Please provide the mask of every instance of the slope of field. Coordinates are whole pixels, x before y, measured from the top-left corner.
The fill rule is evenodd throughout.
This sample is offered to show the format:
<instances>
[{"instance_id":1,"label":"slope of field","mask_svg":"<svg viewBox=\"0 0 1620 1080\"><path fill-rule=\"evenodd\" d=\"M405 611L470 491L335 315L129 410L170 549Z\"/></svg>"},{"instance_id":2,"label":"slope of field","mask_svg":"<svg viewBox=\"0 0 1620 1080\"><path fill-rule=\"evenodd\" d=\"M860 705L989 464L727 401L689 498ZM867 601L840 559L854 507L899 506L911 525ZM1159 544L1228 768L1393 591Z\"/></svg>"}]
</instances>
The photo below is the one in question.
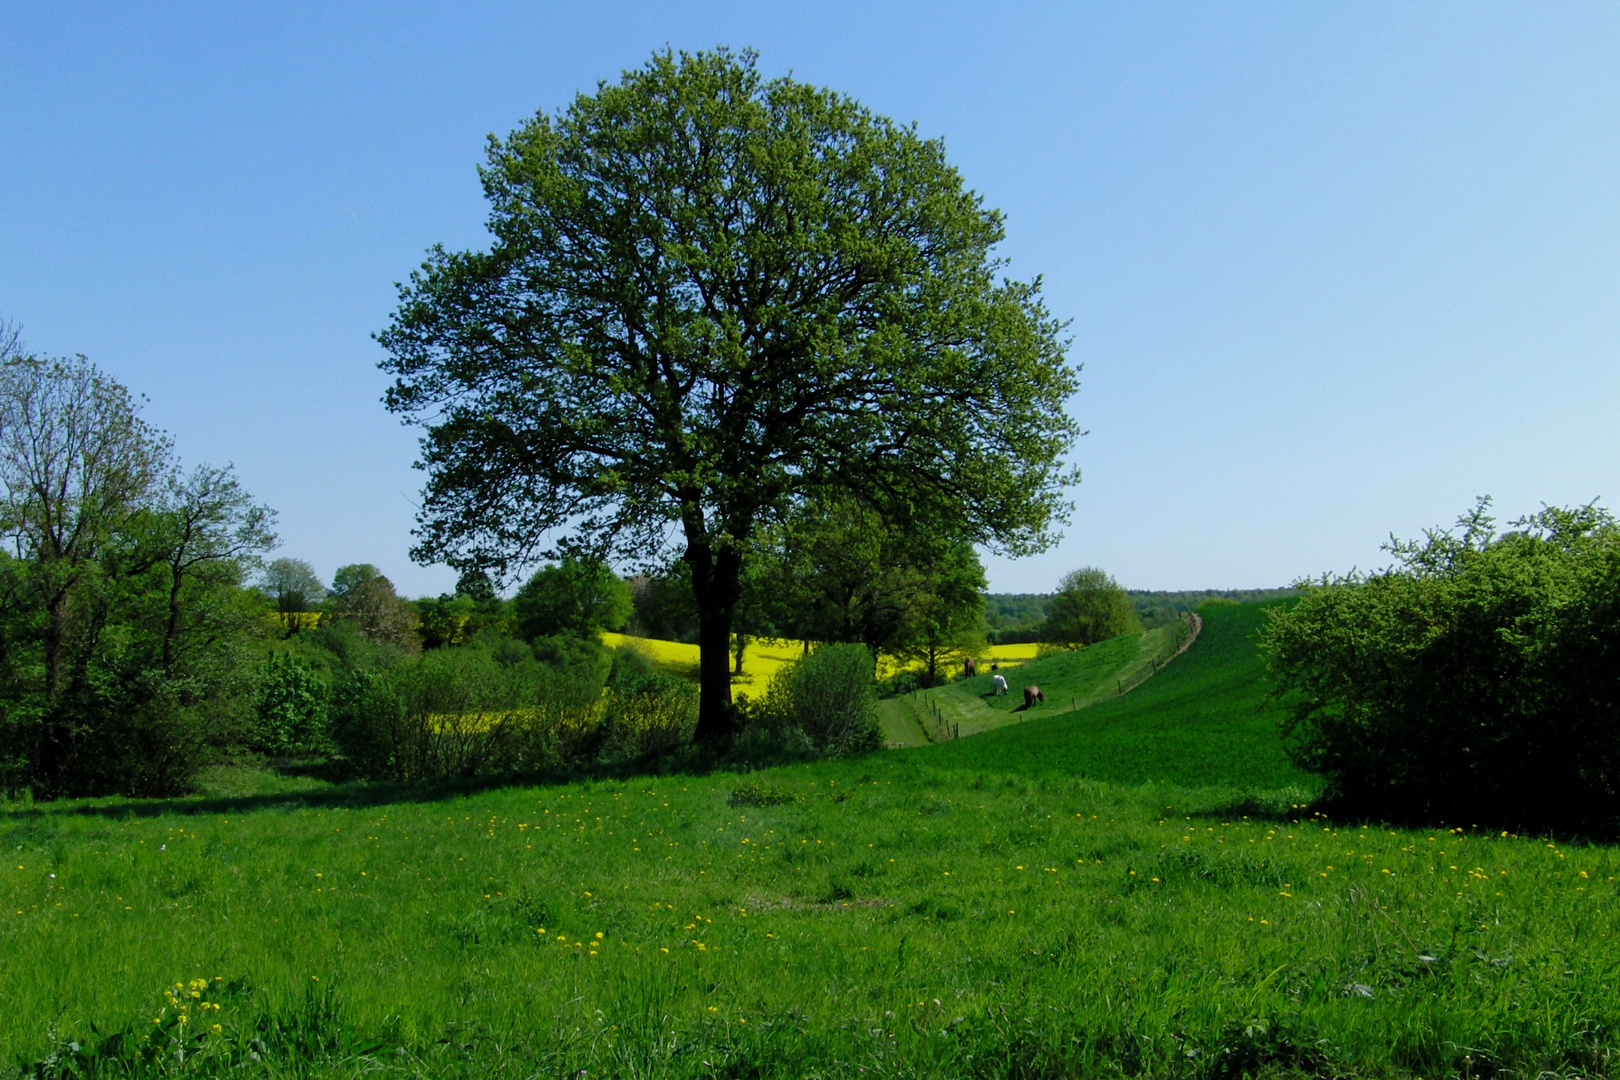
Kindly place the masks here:
<instances>
[{"instance_id":1,"label":"slope of field","mask_svg":"<svg viewBox=\"0 0 1620 1080\"><path fill-rule=\"evenodd\" d=\"M1277 729L1282 712L1272 700L1257 639L1268 608L1284 601L1211 606L1203 610L1203 631L1188 651L1131 692L1072 712L1064 695L1052 693L1027 716L1050 710L1054 715L929 749L930 765L1016 772L1026 775L1062 774L1129 783L1164 782L1192 785L1226 783L1239 787L1316 789L1316 780L1293 766L1284 753Z\"/></svg>"},{"instance_id":2,"label":"slope of field","mask_svg":"<svg viewBox=\"0 0 1620 1080\"><path fill-rule=\"evenodd\" d=\"M1227 793L1018 776L1030 758L997 772L934 767L950 753L1021 732L1017 727L942 748L756 771L493 789L351 787L234 798L65 804L0 810L0 1072L59 1053L30 1076L912 1078L1423 1076L1614 1076L1620 1007L1616 851L1464 831L1382 831L1313 820L1242 819ZM83 1059L126 1031L120 1054L155 1053L139 1068Z\"/></svg>"},{"instance_id":3,"label":"slope of field","mask_svg":"<svg viewBox=\"0 0 1620 1080\"><path fill-rule=\"evenodd\" d=\"M1185 630L1181 623L1141 633L1125 635L1078 650L1030 660L1014 670L1005 670L1010 692L996 696L987 664L977 677L880 701L880 717L887 742L893 746L920 745L941 737L974 735L1040 715L1042 707L1082 708L1120 693L1149 676L1157 666L1174 653ZM1026 713L1022 708L1022 687L1029 684L1039 685L1047 696L1047 705Z\"/></svg>"}]
</instances>

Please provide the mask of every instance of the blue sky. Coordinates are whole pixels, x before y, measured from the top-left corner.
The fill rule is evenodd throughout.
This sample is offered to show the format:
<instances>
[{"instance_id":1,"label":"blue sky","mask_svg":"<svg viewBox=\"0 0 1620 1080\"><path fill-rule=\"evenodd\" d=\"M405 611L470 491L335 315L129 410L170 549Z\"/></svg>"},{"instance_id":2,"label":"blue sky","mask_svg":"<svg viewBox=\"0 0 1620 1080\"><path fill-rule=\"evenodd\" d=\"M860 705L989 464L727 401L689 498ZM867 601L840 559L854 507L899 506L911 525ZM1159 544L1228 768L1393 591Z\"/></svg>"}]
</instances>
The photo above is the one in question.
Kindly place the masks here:
<instances>
[{"instance_id":1,"label":"blue sky","mask_svg":"<svg viewBox=\"0 0 1620 1080\"><path fill-rule=\"evenodd\" d=\"M1029 560L987 562L996 591L1046 591L1064 570L1098 564L1134 588L1269 587L1305 574L1381 564L1380 541L1452 519L1478 494L1493 493L1504 516L1620 492L1620 7L1600 4L954 4L950 3L370 4L86 4L13 0L0 8L0 308L37 352L84 353L150 400L147 417L171 432L187 461L234 462L250 490L280 511L281 553L309 559L325 577L343 562L375 562L411 595L447 589L451 573L409 563L416 435L384 412L376 343L402 280L430 245L480 246L485 209L475 175L485 139L643 62L655 48L757 47L763 68L841 90L945 143L969 184L1007 213L1012 274L1042 277L1052 311L1072 321L1072 359L1084 365L1075 518L1060 546Z\"/></svg>"}]
</instances>

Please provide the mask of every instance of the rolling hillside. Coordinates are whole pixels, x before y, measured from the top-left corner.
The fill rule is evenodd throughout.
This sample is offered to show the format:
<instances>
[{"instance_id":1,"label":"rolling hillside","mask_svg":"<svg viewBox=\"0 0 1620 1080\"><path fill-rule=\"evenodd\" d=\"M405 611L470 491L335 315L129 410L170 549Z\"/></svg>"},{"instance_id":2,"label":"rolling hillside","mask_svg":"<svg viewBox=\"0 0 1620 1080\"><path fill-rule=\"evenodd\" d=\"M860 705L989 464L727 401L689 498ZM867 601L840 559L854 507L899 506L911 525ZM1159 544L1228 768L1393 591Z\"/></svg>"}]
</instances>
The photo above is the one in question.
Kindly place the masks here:
<instances>
[{"instance_id":1,"label":"rolling hillside","mask_svg":"<svg viewBox=\"0 0 1620 1080\"><path fill-rule=\"evenodd\" d=\"M1295 768L1285 755L1277 730L1282 711L1271 700L1257 640L1267 609L1286 600L1205 608L1203 633L1188 651L1136 689L1077 710L1067 709L1066 696L1048 691L1048 702L1032 711L1051 710L1054 714L921 750L931 765L1042 775L1058 774L1127 783L1164 782L1186 785L1224 784L1248 788L1317 787L1315 778ZM1111 642L1084 652L1101 652ZM1039 670L1033 664L1025 671L1033 676Z\"/></svg>"},{"instance_id":2,"label":"rolling hillside","mask_svg":"<svg viewBox=\"0 0 1620 1080\"><path fill-rule=\"evenodd\" d=\"M1140 682L1175 652L1185 631L1180 623L1141 633L1125 635L1076 651L1030 661L1015 671L1005 671L1010 691L1001 697L994 694L988 665L974 678L880 702L880 718L890 746L921 746L948 731L965 737L1024 721L1054 707L1082 708L1114 696ZM1047 704L1028 714L1022 710L1022 687L1034 683L1047 695Z\"/></svg>"}]
</instances>

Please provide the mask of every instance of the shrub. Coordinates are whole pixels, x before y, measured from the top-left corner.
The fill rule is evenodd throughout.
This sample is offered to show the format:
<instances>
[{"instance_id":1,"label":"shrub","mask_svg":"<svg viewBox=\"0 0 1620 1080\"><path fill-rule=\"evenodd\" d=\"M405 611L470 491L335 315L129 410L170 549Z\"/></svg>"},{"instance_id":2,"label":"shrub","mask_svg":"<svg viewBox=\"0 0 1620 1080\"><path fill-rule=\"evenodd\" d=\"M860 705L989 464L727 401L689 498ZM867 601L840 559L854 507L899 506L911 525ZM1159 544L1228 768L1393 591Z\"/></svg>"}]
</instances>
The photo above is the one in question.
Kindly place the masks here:
<instances>
[{"instance_id":1,"label":"shrub","mask_svg":"<svg viewBox=\"0 0 1620 1080\"><path fill-rule=\"evenodd\" d=\"M1443 820L1614 832L1620 827L1620 531L1611 515L1594 507L1545 510L1498 537L1484 501L1452 531L1429 532L1421 543L1394 543L1395 566L1377 574L1329 579L1305 587L1298 605L1275 612L1267 637L1272 667L1290 713L1285 732L1295 762L1329 777L1329 794L1361 812L1409 820Z\"/></svg>"},{"instance_id":2,"label":"shrub","mask_svg":"<svg viewBox=\"0 0 1620 1080\"><path fill-rule=\"evenodd\" d=\"M624 662L609 685L602 683L614 656L607 650L580 639L541 639L569 643L559 647L559 657L573 663L541 664L531 657L515 658L507 641L491 639L489 648L461 648L429 652L420 661L354 676L341 687L334 709L333 737L348 764L362 776L402 780L531 772L645 757L690 740L695 725L697 690L692 684Z\"/></svg>"},{"instance_id":3,"label":"shrub","mask_svg":"<svg viewBox=\"0 0 1620 1080\"><path fill-rule=\"evenodd\" d=\"M268 754L285 754L318 748L325 740L329 692L326 686L308 665L286 656L273 656L262 667L251 732L254 748Z\"/></svg>"},{"instance_id":4,"label":"shrub","mask_svg":"<svg viewBox=\"0 0 1620 1080\"><path fill-rule=\"evenodd\" d=\"M484 649L455 649L430 652L419 661L355 676L345 688L333 724L333 738L348 763L363 776L407 781L435 777L462 777L544 769L567 763L580 755L579 743L589 741L601 685L580 687L553 670L537 664L505 665Z\"/></svg>"},{"instance_id":5,"label":"shrub","mask_svg":"<svg viewBox=\"0 0 1620 1080\"><path fill-rule=\"evenodd\" d=\"M698 690L691 682L652 670L645 660L629 650L621 650L617 656L635 656L641 663L632 660L616 661L616 669L604 695L598 754L604 760L638 759L670 750L691 740L696 727Z\"/></svg>"},{"instance_id":6,"label":"shrub","mask_svg":"<svg viewBox=\"0 0 1620 1080\"><path fill-rule=\"evenodd\" d=\"M614 662L614 653L593 640L565 635L551 635L533 639L532 652L535 659L554 670L564 677L573 679L583 684L590 683L600 686L610 675Z\"/></svg>"},{"instance_id":7,"label":"shrub","mask_svg":"<svg viewBox=\"0 0 1620 1080\"><path fill-rule=\"evenodd\" d=\"M873 655L865 646L856 644L827 645L779 669L762 701L748 706L749 720L784 742L798 743L815 750L839 755L881 748L882 740L877 718Z\"/></svg>"},{"instance_id":8,"label":"shrub","mask_svg":"<svg viewBox=\"0 0 1620 1080\"><path fill-rule=\"evenodd\" d=\"M877 684L877 692L883 697L898 696L943 685L949 680L940 674L930 674L926 669L916 668L906 668L898 671Z\"/></svg>"}]
</instances>

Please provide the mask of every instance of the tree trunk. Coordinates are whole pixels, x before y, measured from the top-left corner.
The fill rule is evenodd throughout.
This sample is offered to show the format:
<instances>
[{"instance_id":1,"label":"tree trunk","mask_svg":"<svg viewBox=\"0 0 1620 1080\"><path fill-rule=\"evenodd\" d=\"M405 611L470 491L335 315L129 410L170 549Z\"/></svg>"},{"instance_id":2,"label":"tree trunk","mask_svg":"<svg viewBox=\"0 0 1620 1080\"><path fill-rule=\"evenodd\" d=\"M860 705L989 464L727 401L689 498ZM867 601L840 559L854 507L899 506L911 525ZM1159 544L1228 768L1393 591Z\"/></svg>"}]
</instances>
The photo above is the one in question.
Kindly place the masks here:
<instances>
[{"instance_id":1,"label":"tree trunk","mask_svg":"<svg viewBox=\"0 0 1620 1080\"><path fill-rule=\"evenodd\" d=\"M720 748L728 746L734 733L731 687L731 630L735 608L739 595L741 560L736 548L728 546L715 553L707 543L689 542L686 556L692 575L695 600L699 618L700 686L699 712L695 737L698 742Z\"/></svg>"},{"instance_id":2,"label":"tree trunk","mask_svg":"<svg viewBox=\"0 0 1620 1080\"><path fill-rule=\"evenodd\" d=\"M44 644L45 692L47 709L54 707L61 688L62 676L62 659L66 648L67 624L69 617L70 595L67 589L60 589L47 599L47 619Z\"/></svg>"},{"instance_id":3,"label":"tree trunk","mask_svg":"<svg viewBox=\"0 0 1620 1080\"><path fill-rule=\"evenodd\" d=\"M168 612L162 648L162 661L164 672L170 672L174 668L175 644L178 637L182 619L181 596L183 581L183 572L176 563L171 568L171 583L168 607Z\"/></svg>"},{"instance_id":4,"label":"tree trunk","mask_svg":"<svg viewBox=\"0 0 1620 1080\"><path fill-rule=\"evenodd\" d=\"M34 797L43 801L57 798L60 794L60 779L70 755L69 733L59 708L70 599L64 588L46 600L47 613L44 637L45 707L39 728L30 779Z\"/></svg>"}]
</instances>

